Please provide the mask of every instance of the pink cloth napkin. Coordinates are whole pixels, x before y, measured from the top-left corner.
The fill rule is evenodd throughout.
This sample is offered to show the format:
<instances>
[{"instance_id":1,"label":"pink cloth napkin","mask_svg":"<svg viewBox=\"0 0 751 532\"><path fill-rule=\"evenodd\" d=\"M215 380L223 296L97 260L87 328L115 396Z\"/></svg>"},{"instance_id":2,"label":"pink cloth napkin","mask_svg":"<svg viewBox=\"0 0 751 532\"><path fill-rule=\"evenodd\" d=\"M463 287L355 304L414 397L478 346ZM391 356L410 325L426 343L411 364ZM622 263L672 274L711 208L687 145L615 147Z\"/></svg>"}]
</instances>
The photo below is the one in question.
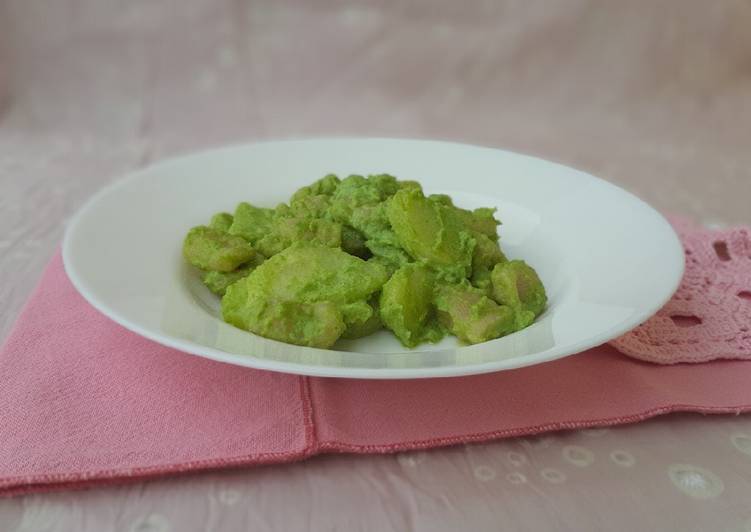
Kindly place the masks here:
<instances>
[{"instance_id":1,"label":"pink cloth napkin","mask_svg":"<svg viewBox=\"0 0 751 532\"><path fill-rule=\"evenodd\" d=\"M367 381L302 377L242 368L206 360L163 347L125 330L90 307L75 290L64 273L60 256L54 257L0 354L0 494L9 495L54 489L112 483L182 472L298 460L323 452L392 452L572 428L633 422L668 412L739 413L751 409L751 361L720 361L699 365L654 365L623 356L611 346L603 346L558 361L522 369L463 378L402 381Z\"/></svg>"}]
</instances>

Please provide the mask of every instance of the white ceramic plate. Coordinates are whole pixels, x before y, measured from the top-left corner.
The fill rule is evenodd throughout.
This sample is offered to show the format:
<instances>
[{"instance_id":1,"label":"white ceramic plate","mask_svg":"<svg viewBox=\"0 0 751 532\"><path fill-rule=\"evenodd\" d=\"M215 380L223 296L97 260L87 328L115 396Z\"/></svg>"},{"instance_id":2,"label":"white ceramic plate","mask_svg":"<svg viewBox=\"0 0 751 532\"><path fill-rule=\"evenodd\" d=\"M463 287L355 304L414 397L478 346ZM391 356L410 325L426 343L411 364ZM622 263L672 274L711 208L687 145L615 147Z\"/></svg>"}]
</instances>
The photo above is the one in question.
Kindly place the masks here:
<instances>
[{"instance_id":1,"label":"white ceramic plate","mask_svg":"<svg viewBox=\"0 0 751 532\"><path fill-rule=\"evenodd\" d=\"M64 266L74 285L93 306L125 327L154 341L189 353L232 364L306 375L367 378L407 378L455 376L510 369L554 360L606 342L633 328L658 310L675 291L682 275L685 258L679 240L664 218L641 200L609 183L568 167L515 153L446 142L388 139L328 139L263 143L225 148L164 162L135 173L96 194L69 224L63 247ZM202 285L196 272L181 259L181 243L188 228L206 223L213 212L231 211L240 200L271 207L288 199L294 190L330 172L345 176L349 174L390 173L401 179L419 180L428 193L448 193L461 207L497 206L503 249L510 258L523 258L538 270L549 294L549 308L531 327L506 337L474 346L460 346L454 338L408 351L387 331L354 341L340 341L333 350L299 347L265 339L222 322L217 298Z\"/></svg>"}]
</instances>

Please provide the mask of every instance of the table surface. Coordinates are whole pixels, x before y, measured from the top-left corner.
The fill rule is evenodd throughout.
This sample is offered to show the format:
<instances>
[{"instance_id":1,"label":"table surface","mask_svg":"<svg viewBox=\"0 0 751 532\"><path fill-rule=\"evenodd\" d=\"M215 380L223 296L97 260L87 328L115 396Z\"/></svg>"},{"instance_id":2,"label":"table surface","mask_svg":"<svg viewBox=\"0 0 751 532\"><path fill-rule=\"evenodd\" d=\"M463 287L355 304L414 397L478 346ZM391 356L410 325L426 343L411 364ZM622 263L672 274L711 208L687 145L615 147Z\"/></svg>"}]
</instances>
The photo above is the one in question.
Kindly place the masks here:
<instances>
[{"instance_id":1,"label":"table surface","mask_svg":"<svg viewBox=\"0 0 751 532\"><path fill-rule=\"evenodd\" d=\"M665 211L687 214L708 222L751 223L751 69L751 4L745 2L579 0L527 3L516 0L455 2L449 0L351 4L341 1L117 0L6 0L0 3L0 320L0 335L3 339L60 240L66 220L96 190L123 173L162 158L225 143L259 139L343 135L430 137L502 147L558 160L620 184ZM631 426L571 432L390 456L324 456L297 464L182 477L96 490L36 495L0 501L0 529L12 531L323 530L612 530L751 531L751 417L671 415Z\"/></svg>"}]
</instances>

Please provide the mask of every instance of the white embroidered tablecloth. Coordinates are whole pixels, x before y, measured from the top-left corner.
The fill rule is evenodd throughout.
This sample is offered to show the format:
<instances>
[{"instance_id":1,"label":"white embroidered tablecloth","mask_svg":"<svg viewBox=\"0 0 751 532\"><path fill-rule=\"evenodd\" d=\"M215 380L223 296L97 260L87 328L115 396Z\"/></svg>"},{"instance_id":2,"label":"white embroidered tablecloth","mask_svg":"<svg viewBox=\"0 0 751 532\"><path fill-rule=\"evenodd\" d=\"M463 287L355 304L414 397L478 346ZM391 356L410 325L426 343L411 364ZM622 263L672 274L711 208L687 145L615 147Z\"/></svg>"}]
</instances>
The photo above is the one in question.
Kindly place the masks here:
<instances>
[{"instance_id":1,"label":"white embroidered tablecloth","mask_svg":"<svg viewBox=\"0 0 751 532\"><path fill-rule=\"evenodd\" d=\"M592 172L636 192L662 210L682 213L708 222L751 223L751 5L743 0L709 3L697 0L521 2L517 0L376 2L281 0L0 0L0 302L0 337L4 339L22 304L60 240L66 219L95 191L124 172L165 157L225 143L259 139L332 135L431 137L503 147L546 157ZM326 456L296 464L181 477L119 487L0 500L0 531L390 530L612 530L751 531L751 417L672 415L631 426L573 432L390 456Z\"/></svg>"}]
</instances>

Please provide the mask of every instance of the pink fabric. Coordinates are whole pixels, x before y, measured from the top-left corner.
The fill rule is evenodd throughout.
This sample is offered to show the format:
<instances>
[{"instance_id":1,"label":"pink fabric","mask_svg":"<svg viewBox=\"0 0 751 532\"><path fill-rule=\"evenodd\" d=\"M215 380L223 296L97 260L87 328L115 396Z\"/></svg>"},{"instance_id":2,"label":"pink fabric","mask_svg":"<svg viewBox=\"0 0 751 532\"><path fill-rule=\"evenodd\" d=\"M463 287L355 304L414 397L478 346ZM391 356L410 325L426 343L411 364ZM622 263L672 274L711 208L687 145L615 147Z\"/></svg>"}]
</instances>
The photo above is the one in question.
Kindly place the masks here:
<instances>
[{"instance_id":1,"label":"pink fabric","mask_svg":"<svg viewBox=\"0 0 751 532\"><path fill-rule=\"evenodd\" d=\"M611 343L620 351L635 358L662 364L673 364L683 362L704 362L717 359L751 359L751 233L747 227L738 227L725 230L712 230L696 226L685 220L673 218L672 223L679 234L686 250L686 272L677 293L653 318Z\"/></svg>"},{"instance_id":2,"label":"pink fabric","mask_svg":"<svg viewBox=\"0 0 751 532\"><path fill-rule=\"evenodd\" d=\"M300 458L310 451L312 442L309 402L304 397L305 383L295 376L272 372L254 371L212 362L160 346L123 329L88 305L68 281L59 254L51 262L0 355L0 405L4 405L0 422L0 489L9 492L31 491L49 485L122 477L140 477L174 471L183 471L249 463L276 462Z\"/></svg>"},{"instance_id":3,"label":"pink fabric","mask_svg":"<svg viewBox=\"0 0 751 532\"><path fill-rule=\"evenodd\" d=\"M725 361L700 365L655 366L624 357L607 345L548 364L506 372L462 378L409 381L362 381L299 377L246 369L209 361L162 347L125 330L91 308L71 286L58 255L51 263L0 355L0 493L7 495L138 479L172 473L297 460L322 452L382 452L429 447L570 428L631 422L675 410L717 413L751 411L751 362Z\"/></svg>"}]
</instances>

